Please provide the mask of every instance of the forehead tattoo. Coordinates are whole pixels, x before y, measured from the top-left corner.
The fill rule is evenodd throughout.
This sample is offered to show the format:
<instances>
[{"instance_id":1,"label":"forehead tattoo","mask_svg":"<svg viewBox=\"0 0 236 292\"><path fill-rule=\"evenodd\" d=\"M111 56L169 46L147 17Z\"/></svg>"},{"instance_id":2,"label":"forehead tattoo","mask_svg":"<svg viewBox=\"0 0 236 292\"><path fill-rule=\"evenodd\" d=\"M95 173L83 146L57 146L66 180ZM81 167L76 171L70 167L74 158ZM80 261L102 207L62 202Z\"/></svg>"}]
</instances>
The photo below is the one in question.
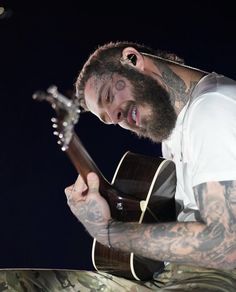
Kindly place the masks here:
<instances>
[{"instance_id":1,"label":"forehead tattoo","mask_svg":"<svg viewBox=\"0 0 236 292\"><path fill-rule=\"evenodd\" d=\"M115 88L119 91L124 89L125 87L125 82L122 80L118 80L115 84Z\"/></svg>"}]
</instances>

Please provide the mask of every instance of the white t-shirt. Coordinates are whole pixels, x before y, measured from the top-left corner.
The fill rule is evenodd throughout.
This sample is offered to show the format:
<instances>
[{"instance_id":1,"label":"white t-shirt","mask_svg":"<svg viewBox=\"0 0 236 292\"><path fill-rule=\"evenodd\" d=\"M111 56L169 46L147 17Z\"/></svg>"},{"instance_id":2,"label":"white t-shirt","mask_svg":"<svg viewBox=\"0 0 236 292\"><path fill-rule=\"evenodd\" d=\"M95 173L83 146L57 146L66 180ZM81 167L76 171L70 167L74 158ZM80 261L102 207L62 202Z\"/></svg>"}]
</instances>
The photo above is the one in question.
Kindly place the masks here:
<instances>
[{"instance_id":1,"label":"white t-shirt","mask_svg":"<svg viewBox=\"0 0 236 292\"><path fill-rule=\"evenodd\" d=\"M177 179L176 194L176 199L182 201L186 209L198 210L193 192L193 186L210 181L236 180L236 81L215 73L211 73L201 79L194 89L191 100L187 103L178 116L176 125L170 137L162 143L162 153L165 158L173 160L176 166ZM190 221L195 220L193 212L186 213L186 211L179 214L178 221Z\"/></svg>"}]
</instances>

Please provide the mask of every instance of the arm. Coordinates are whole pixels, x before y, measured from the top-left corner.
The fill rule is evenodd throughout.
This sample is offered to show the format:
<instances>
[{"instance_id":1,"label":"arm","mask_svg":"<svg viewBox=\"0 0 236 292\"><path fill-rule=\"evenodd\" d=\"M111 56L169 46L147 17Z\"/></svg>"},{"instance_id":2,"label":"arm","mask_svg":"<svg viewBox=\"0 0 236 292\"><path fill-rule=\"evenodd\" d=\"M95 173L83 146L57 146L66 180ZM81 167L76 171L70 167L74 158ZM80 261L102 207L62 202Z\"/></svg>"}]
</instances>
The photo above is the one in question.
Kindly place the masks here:
<instances>
[{"instance_id":1,"label":"arm","mask_svg":"<svg viewBox=\"0 0 236 292\"><path fill-rule=\"evenodd\" d=\"M77 218L86 228L90 235L96 238L99 238L104 245L108 245L108 232L107 228L108 222L111 218L110 210L108 205L105 199L100 195L98 191L99 187L99 180L98 176L94 173L89 173L87 177L88 187L84 182L81 176L79 176L75 183L65 189L65 193L67 197L67 202L72 212Z\"/></svg>"},{"instance_id":2,"label":"arm","mask_svg":"<svg viewBox=\"0 0 236 292\"><path fill-rule=\"evenodd\" d=\"M160 260L210 267L227 269L236 267L236 228L235 224L236 218L236 180L229 182L211 182L199 185L194 188L195 194L203 221L202 223L196 222L169 223L157 224L147 224L125 223L117 222L112 224L110 232L112 246L118 248L148 257Z\"/></svg>"},{"instance_id":3,"label":"arm","mask_svg":"<svg viewBox=\"0 0 236 292\"><path fill-rule=\"evenodd\" d=\"M194 188L196 198L202 218L203 222L193 222L153 224L123 223L125 222L113 222L110 228L110 240L113 247L154 259L202 266L206 267L223 268L227 269L236 267L236 228L234 227L236 219L236 180L229 182L210 182L199 185ZM107 224L110 217L109 208L107 204L98 192L98 183L94 185L88 178L88 190L87 197L91 196L89 200L81 202L81 195L75 192L74 196L77 202L76 206L69 200L68 202L72 211L75 215L84 225L90 234L103 244L108 245L107 234ZM93 187L89 187L90 183Z\"/></svg>"}]
</instances>

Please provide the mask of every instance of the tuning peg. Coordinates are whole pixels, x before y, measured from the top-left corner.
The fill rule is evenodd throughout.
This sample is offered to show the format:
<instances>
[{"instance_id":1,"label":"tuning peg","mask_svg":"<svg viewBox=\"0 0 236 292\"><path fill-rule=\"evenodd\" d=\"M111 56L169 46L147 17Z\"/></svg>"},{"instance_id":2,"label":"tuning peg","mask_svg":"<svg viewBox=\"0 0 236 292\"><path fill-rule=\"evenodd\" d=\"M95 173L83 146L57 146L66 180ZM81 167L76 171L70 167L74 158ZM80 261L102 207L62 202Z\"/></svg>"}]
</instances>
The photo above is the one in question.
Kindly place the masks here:
<instances>
[{"instance_id":1,"label":"tuning peg","mask_svg":"<svg viewBox=\"0 0 236 292\"><path fill-rule=\"evenodd\" d=\"M59 132L55 131L54 130L53 135L58 136L59 134Z\"/></svg>"},{"instance_id":2,"label":"tuning peg","mask_svg":"<svg viewBox=\"0 0 236 292\"><path fill-rule=\"evenodd\" d=\"M57 127L58 129L58 125L57 124L53 124L52 127L56 129Z\"/></svg>"},{"instance_id":3,"label":"tuning peg","mask_svg":"<svg viewBox=\"0 0 236 292\"><path fill-rule=\"evenodd\" d=\"M51 117L51 121L54 123L57 123L59 121L54 117L52 119Z\"/></svg>"},{"instance_id":4,"label":"tuning peg","mask_svg":"<svg viewBox=\"0 0 236 292\"><path fill-rule=\"evenodd\" d=\"M68 147L64 146L62 147L61 148L62 151L66 151Z\"/></svg>"},{"instance_id":5,"label":"tuning peg","mask_svg":"<svg viewBox=\"0 0 236 292\"><path fill-rule=\"evenodd\" d=\"M41 91L36 91L32 96L32 97L34 100L43 101L45 99L46 99L47 94L45 92Z\"/></svg>"},{"instance_id":6,"label":"tuning peg","mask_svg":"<svg viewBox=\"0 0 236 292\"><path fill-rule=\"evenodd\" d=\"M53 95L54 96L56 96L58 94L57 87L58 86L52 85L47 89L47 92Z\"/></svg>"},{"instance_id":7,"label":"tuning peg","mask_svg":"<svg viewBox=\"0 0 236 292\"><path fill-rule=\"evenodd\" d=\"M62 143L62 141L58 140L57 142L60 146Z\"/></svg>"}]
</instances>

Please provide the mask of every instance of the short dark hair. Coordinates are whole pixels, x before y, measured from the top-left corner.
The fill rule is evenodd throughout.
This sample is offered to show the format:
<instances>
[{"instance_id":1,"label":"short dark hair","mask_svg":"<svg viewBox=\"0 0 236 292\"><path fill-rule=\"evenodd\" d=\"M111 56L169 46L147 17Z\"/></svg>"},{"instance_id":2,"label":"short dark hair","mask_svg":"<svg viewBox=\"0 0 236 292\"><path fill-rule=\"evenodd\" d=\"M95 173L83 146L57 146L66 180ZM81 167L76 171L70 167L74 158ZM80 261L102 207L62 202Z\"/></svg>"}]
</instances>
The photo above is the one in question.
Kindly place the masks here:
<instances>
[{"instance_id":1,"label":"short dark hair","mask_svg":"<svg viewBox=\"0 0 236 292\"><path fill-rule=\"evenodd\" d=\"M124 41L118 41L116 42L110 42L99 47L93 52L85 63L75 83L76 95L79 101L80 106L87 110L86 104L84 98L84 91L85 85L88 79L93 76L99 76L110 73L115 72L112 70L116 70L117 66L120 67L125 66L121 64L120 60L122 56L123 49L127 47L132 47L140 52L157 56L166 59L183 63L183 60L174 54L164 51L159 50L155 50L145 45L139 44L134 42Z\"/></svg>"}]
</instances>

